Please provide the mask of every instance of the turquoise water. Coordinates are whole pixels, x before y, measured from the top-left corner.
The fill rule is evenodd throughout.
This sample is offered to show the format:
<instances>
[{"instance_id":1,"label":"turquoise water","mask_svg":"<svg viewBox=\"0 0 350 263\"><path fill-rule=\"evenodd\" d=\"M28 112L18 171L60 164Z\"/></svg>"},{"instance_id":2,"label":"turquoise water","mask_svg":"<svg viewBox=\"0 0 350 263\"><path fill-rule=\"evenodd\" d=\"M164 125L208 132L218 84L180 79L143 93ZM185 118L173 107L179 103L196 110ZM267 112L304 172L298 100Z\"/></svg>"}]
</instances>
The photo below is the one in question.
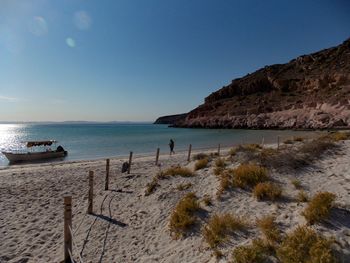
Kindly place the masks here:
<instances>
[{"instance_id":1,"label":"turquoise water","mask_svg":"<svg viewBox=\"0 0 350 263\"><path fill-rule=\"evenodd\" d=\"M65 160L80 160L127 155L131 150L135 154L154 153L159 146L161 153L168 152L168 142L171 137L175 142L175 151L187 150L189 144L193 144L193 149L213 147L217 147L219 142L223 146L231 146L242 143L260 143L263 136L266 143L275 142L278 134L284 138L295 136L299 136L310 135L310 132L300 131L246 130L204 129L184 129L170 128L165 125L141 124L0 124L0 150L12 150L24 147L22 141L33 140L42 140L53 139L57 140L69 153ZM0 154L0 166L6 166L8 162L4 155Z\"/></svg>"}]
</instances>

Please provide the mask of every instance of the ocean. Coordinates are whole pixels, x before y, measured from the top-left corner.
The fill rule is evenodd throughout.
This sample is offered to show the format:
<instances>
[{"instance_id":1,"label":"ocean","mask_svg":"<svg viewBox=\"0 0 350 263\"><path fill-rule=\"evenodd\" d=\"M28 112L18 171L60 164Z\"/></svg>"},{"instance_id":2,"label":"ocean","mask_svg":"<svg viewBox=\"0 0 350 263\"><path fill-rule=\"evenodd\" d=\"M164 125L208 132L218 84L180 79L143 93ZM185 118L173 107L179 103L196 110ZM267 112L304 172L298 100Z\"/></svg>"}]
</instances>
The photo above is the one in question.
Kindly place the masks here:
<instances>
[{"instance_id":1,"label":"ocean","mask_svg":"<svg viewBox=\"0 0 350 263\"><path fill-rule=\"evenodd\" d=\"M124 156L133 150L134 156L151 153L155 153L159 146L161 154L170 152L168 144L171 137L175 142L175 151L180 151L187 150L190 143L194 150L215 147L220 143L223 147L228 146L232 146L243 143L261 143L263 136L266 143L276 143L278 134L282 141L293 136L311 136L313 132L303 131L277 130L248 130L238 129L234 130L224 129L201 129L171 128L166 125L138 124L94 123L95 124L84 123L68 124L65 123L61 124L0 124L0 151L23 149L25 141L34 140L45 140L54 139L68 151L68 156L64 159L68 161L77 160L87 160L110 157ZM4 155L0 153L0 166L4 167L8 165L8 161Z\"/></svg>"}]
</instances>

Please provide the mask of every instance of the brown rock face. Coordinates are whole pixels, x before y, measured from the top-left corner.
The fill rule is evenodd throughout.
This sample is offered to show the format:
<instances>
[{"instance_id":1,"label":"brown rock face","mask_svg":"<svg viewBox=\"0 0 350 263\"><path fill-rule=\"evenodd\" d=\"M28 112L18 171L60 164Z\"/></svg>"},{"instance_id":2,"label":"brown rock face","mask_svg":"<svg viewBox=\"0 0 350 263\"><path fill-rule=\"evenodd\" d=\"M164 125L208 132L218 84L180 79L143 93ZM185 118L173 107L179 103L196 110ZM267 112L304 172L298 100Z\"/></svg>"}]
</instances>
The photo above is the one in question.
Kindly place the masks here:
<instances>
[{"instance_id":1,"label":"brown rock face","mask_svg":"<svg viewBox=\"0 0 350 263\"><path fill-rule=\"evenodd\" d=\"M213 93L206 98L204 103L184 116L176 120L174 124L178 127L232 128L307 128L314 129L337 128L350 128L350 39L338 46L312 54L301 56L285 64L268 66L244 77L232 81L232 83Z\"/></svg>"}]
</instances>

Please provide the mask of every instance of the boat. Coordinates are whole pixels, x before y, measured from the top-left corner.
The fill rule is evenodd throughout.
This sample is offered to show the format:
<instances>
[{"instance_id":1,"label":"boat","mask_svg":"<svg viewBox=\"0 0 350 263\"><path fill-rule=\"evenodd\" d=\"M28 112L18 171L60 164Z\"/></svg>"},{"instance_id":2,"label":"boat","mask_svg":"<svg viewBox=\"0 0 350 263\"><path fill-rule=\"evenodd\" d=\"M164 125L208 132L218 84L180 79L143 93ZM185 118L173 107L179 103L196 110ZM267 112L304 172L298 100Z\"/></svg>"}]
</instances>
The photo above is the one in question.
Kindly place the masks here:
<instances>
[{"instance_id":1,"label":"boat","mask_svg":"<svg viewBox=\"0 0 350 263\"><path fill-rule=\"evenodd\" d=\"M68 153L63 147L59 145L56 149L57 150L51 150L50 145L51 147L54 143L56 145L57 141L55 140L48 140L44 141L29 141L25 142L26 146L29 150L25 152L21 151L12 151L10 152L6 151L2 151L2 155L3 153L9 161L10 163L27 162L39 161L44 160L57 158L61 158L66 157ZM37 151L33 150L33 147L41 147L44 146L46 150L42 151Z\"/></svg>"}]
</instances>

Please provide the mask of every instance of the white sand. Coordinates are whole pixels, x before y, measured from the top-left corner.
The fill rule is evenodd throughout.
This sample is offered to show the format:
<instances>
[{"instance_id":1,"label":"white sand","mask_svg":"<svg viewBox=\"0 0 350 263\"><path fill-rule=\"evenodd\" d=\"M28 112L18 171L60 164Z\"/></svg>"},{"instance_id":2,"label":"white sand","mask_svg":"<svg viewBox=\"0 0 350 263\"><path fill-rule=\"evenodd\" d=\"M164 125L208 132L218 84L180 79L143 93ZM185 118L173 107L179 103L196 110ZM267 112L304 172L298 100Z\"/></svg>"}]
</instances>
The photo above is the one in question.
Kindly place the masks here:
<instances>
[{"instance_id":1,"label":"white sand","mask_svg":"<svg viewBox=\"0 0 350 263\"><path fill-rule=\"evenodd\" d=\"M318 191L331 191L337 195L337 206L343 209L337 209L327 226L316 225L315 228L327 236L334 236L338 242L337 246L349 260L350 248L350 141L342 142L342 153L319 160L311 170L297 174L271 174L283 187L290 200L275 202L257 202L248 191L236 190L225 194L223 200L216 200L216 194L219 183L217 178L213 173L213 168L207 168L196 172L196 176L189 178L175 177L160 181L160 187L150 196L144 196L146 185L159 170L154 164L154 156L135 158L130 175L120 173L121 163L127 159L111 159L110 191L104 191L105 160L83 162L14 166L0 171L0 262L60 262L63 258L63 197L71 194L73 198L73 226L75 247L74 251L75 259L80 252L84 262L217 262L198 230L185 239L174 240L170 235L168 228L169 217L174 206L186 192L193 191L201 198L207 194L213 198L213 206L208 207L201 203L208 216L201 219L203 226L208 217L214 213L230 212L243 216L253 223L256 218L266 214L274 214L284 233L300 224L304 224L305 220L301 213L305 205L292 200L298 192L290 183L290 179L297 177L302 183L307 193L312 195ZM222 251L226 256L220 262L227 262L235 245L248 243L252 239L261 234L253 227L248 233L235 236ZM95 193L94 210L97 215L87 215L88 170L95 171ZM161 156L162 169L178 164L187 165L187 155L183 153L171 157L167 155ZM176 190L176 186L187 181L193 184L191 189L183 191ZM193 161L188 166L193 167Z\"/></svg>"}]
</instances>

